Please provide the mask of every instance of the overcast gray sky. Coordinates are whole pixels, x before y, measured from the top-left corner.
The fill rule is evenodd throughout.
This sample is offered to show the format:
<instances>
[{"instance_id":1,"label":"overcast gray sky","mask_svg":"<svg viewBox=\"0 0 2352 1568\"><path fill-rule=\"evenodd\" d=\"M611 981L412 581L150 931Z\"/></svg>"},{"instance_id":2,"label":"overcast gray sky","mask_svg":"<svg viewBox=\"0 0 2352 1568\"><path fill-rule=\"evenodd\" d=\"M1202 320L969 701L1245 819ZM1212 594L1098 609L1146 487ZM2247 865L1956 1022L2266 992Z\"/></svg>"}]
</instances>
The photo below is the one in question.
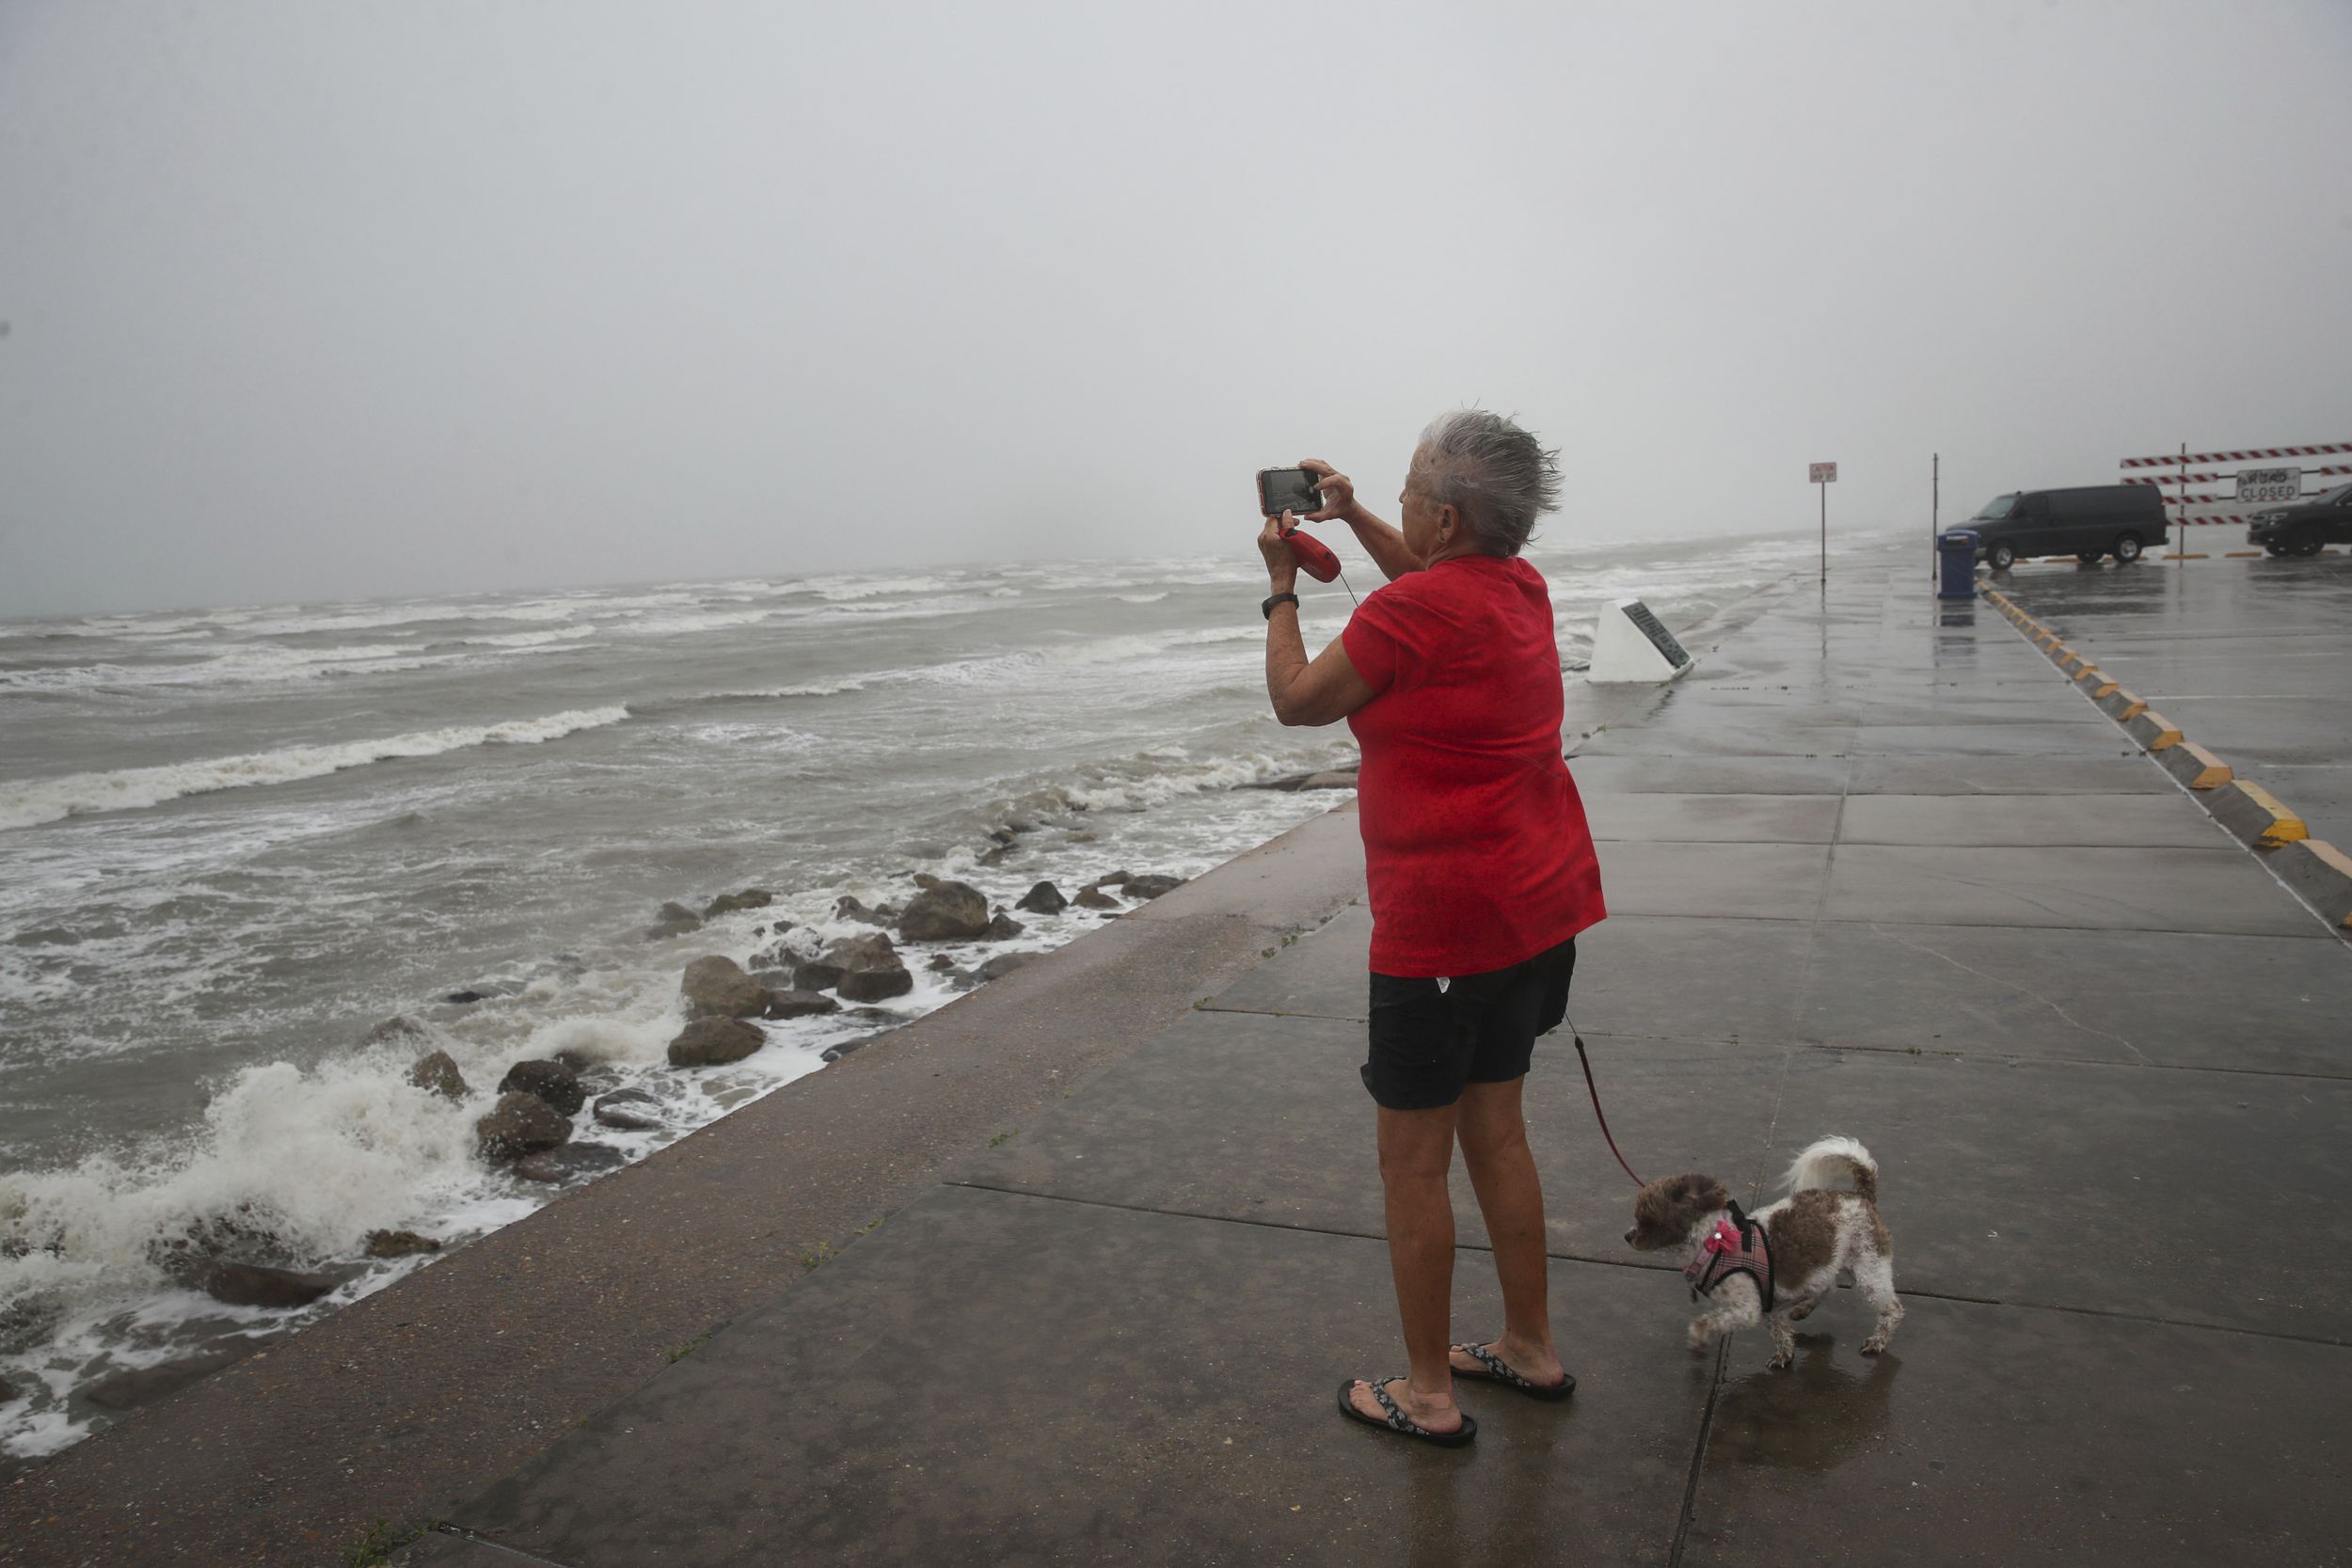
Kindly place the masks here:
<instances>
[{"instance_id":1,"label":"overcast gray sky","mask_svg":"<svg viewBox=\"0 0 2352 1568\"><path fill-rule=\"evenodd\" d=\"M2352 437L2352 3L1914 5L725 5L694 1L0 4L0 614L230 603L1044 556L1248 550L1254 467L1323 454L1386 500L1428 415L1469 401L1512 411L1564 450L1572 498L1553 542L1810 528L1809 459L1840 461L1832 520L1927 528L1929 452L1945 453L1947 518L2017 484L2106 482L2119 456L2192 446Z\"/></svg>"}]
</instances>

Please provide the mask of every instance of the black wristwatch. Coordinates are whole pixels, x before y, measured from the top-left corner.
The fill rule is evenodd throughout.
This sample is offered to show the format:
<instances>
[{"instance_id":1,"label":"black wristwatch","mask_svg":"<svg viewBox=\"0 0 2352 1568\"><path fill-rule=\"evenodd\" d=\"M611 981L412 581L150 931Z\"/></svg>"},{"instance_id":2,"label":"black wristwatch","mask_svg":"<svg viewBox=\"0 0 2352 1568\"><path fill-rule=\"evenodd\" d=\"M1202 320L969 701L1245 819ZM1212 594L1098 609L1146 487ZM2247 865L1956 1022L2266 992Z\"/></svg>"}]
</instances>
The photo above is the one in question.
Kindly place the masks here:
<instances>
[{"instance_id":1,"label":"black wristwatch","mask_svg":"<svg viewBox=\"0 0 2352 1568\"><path fill-rule=\"evenodd\" d=\"M1265 618L1270 622L1273 608L1285 602L1297 607L1300 603L1298 595L1291 592L1284 592L1268 596L1262 604L1262 610Z\"/></svg>"}]
</instances>

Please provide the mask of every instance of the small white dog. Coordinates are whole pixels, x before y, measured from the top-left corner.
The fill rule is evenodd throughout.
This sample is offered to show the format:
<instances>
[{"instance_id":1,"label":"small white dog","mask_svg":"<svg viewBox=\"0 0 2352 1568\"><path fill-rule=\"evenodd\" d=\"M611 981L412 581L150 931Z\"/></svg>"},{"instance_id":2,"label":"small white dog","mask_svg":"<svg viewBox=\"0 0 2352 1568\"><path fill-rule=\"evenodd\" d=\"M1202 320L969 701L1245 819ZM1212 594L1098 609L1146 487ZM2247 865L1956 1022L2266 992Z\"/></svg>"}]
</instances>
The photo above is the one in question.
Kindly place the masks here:
<instances>
[{"instance_id":1,"label":"small white dog","mask_svg":"<svg viewBox=\"0 0 2352 1568\"><path fill-rule=\"evenodd\" d=\"M1865 1147L1851 1137L1830 1136L1817 1140L1798 1155L1786 1178L1789 1196L1752 1215L1744 1213L1723 1184L1709 1175L1687 1174L1648 1182L1638 1196L1627 1242L1638 1250L1692 1249L1684 1275L1695 1297L1705 1295L1712 1305L1689 1326L1689 1348L1702 1352L1715 1336L1768 1321L1775 1349L1767 1368L1783 1370L1794 1363L1794 1323L1804 1320L1838 1282L1853 1283L1878 1313L1875 1330L1860 1348L1864 1355L1881 1353L1906 1312L1895 1291L1890 1234L1876 1208L1878 1165ZM1852 1191L1828 1188L1825 1182L1842 1169L1851 1175Z\"/></svg>"}]
</instances>

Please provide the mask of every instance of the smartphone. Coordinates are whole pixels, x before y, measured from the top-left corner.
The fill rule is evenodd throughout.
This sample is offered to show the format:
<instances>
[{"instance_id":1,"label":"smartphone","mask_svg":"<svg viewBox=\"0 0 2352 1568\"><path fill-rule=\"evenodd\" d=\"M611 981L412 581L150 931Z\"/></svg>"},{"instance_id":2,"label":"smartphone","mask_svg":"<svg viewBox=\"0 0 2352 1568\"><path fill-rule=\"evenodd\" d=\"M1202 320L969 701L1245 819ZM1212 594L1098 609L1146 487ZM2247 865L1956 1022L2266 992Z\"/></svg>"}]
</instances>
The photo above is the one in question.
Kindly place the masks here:
<instances>
[{"instance_id":1,"label":"smartphone","mask_svg":"<svg viewBox=\"0 0 2352 1568\"><path fill-rule=\"evenodd\" d=\"M1260 469L1257 476L1263 515L1271 517L1288 512L1300 515L1322 510L1325 503L1319 486L1319 476L1302 467Z\"/></svg>"}]
</instances>

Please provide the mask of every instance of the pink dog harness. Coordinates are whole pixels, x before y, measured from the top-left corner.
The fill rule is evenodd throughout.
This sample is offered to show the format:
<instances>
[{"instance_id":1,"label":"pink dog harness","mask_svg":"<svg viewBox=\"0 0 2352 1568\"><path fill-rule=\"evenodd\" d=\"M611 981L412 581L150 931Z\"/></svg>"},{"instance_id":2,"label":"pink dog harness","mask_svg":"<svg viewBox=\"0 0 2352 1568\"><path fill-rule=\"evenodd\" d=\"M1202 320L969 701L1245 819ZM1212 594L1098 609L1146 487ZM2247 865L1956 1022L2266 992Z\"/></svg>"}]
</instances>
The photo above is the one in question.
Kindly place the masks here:
<instances>
[{"instance_id":1,"label":"pink dog harness","mask_svg":"<svg viewBox=\"0 0 2352 1568\"><path fill-rule=\"evenodd\" d=\"M1772 1266L1768 1238L1763 1226L1746 1215L1736 1202L1731 1203L1726 1217L1721 1217L1704 1238L1683 1274L1694 1298L1710 1294L1724 1279L1743 1273L1754 1278L1765 1312L1773 1307Z\"/></svg>"}]
</instances>

